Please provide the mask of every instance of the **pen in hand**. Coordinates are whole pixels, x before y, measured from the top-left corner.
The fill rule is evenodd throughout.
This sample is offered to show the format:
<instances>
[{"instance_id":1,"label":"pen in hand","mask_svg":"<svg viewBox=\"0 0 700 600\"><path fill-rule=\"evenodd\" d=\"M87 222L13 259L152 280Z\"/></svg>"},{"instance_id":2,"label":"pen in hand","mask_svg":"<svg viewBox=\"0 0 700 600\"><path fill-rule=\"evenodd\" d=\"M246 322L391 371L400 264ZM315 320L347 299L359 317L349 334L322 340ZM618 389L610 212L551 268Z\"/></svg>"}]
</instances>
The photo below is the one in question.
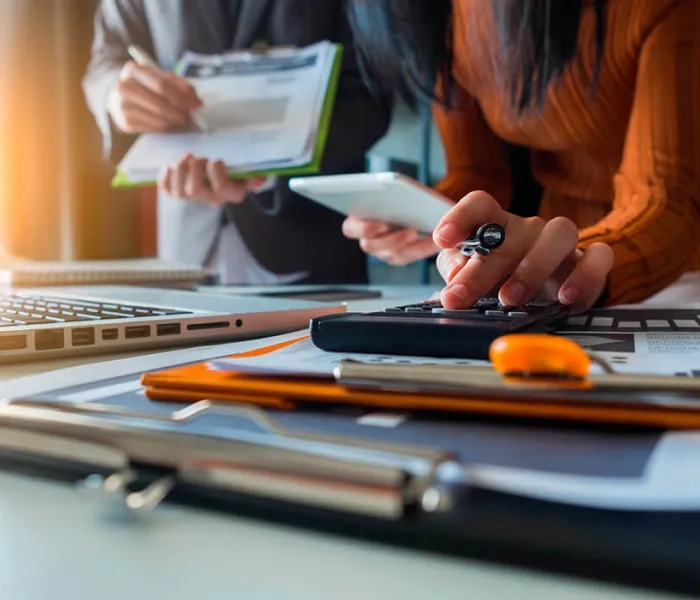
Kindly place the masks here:
<instances>
[{"instance_id":1,"label":"pen in hand","mask_svg":"<svg viewBox=\"0 0 700 600\"><path fill-rule=\"evenodd\" d=\"M160 67L150 55L140 47L133 45L128 47L128 52L131 57L139 66L151 68L157 72L162 73L163 71ZM209 130L207 125L200 115L195 112L190 112L191 119L200 131L204 132L208 132Z\"/></svg>"}]
</instances>

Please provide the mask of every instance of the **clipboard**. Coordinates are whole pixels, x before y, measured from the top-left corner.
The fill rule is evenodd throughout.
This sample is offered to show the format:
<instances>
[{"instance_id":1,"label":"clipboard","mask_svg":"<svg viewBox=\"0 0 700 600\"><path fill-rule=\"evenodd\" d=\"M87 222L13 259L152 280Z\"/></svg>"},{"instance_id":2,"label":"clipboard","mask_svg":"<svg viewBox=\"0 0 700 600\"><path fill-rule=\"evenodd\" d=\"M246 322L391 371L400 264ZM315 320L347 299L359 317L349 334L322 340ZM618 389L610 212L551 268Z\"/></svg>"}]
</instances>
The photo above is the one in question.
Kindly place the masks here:
<instances>
[{"instance_id":1,"label":"clipboard","mask_svg":"<svg viewBox=\"0 0 700 600\"><path fill-rule=\"evenodd\" d=\"M313 149L309 160L304 164L297 164L289 166L261 167L228 173L230 179L245 179L264 176L296 176L318 174L322 169L322 163L326 149L341 78L343 59L346 50L344 44L333 44L335 52L327 86L324 95L315 138L312 145ZM155 185L156 181L132 181L127 173L122 170L118 169L112 180L111 185L114 189L124 188L143 187ZM278 48L266 48L248 49L234 54L254 57L274 51L295 50L294 46L285 46ZM181 58L176 67L175 72L180 75L184 66Z\"/></svg>"},{"instance_id":2,"label":"clipboard","mask_svg":"<svg viewBox=\"0 0 700 600\"><path fill-rule=\"evenodd\" d=\"M456 466L450 445L439 434L423 446L400 442L401 436L354 437L327 433L323 427L296 426L287 421L288 413L229 403L222 405L206 401L187 407L127 403L123 405L67 404L60 390L53 401L41 398L16 400L0 407L0 466L76 486L76 503L86 498L105 510L129 510L139 514L138 524L163 502L329 534L424 551L631 584L694 594L700 593L700 556L697 552L700 518L697 510L679 507L672 512L600 510L518 495L488 485L475 462L489 455L462 454ZM611 428L609 448L625 447L628 437L648 439L650 433ZM235 431L214 421L231 416L248 420L256 426ZM604 428L592 428L588 452L596 452ZM191 425L207 419L214 428L205 435ZM626 450L607 455L606 463L624 462ZM508 432L522 426L512 423L503 426L503 444L509 444ZM465 418L467 437L473 419ZM546 429L537 427L538 435L547 435ZM378 437L394 441L376 443Z\"/></svg>"},{"instance_id":3,"label":"clipboard","mask_svg":"<svg viewBox=\"0 0 700 600\"><path fill-rule=\"evenodd\" d=\"M409 511L435 512L452 505L451 496L463 482L457 474L462 470L451 453L438 449L397 444L388 444L287 431L262 410L252 407L219 407L204 401L166 415L131 409L88 404L32 401L13 401L0 407L0 452L14 452L33 459L81 465L92 473L80 483L85 492L119 498L131 510L149 510L158 506L177 485L200 488L223 495L241 493L345 513L370 516L382 519L400 519ZM204 416L245 417L257 426L258 431L214 428L206 434L183 431L183 426Z\"/></svg>"},{"instance_id":4,"label":"clipboard","mask_svg":"<svg viewBox=\"0 0 700 600\"><path fill-rule=\"evenodd\" d=\"M6 468L8 454L22 465L34 465L31 473L75 485L77 501L89 499L108 510L123 509L138 513L144 519L163 502L172 502L203 510L225 513L361 540L517 566L697 595L700 591L700 556L697 552L700 516L697 512L656 513L595 510L512 495L483 487L477 471L456 465L451 454L440 449L438 442L432 447L385 444L287 431L265 412L252 407L218 406L206 401L168 414L145 413L138 410L109 406L25 400L0 406L0 466ZM261 432L240 431L208 436L187 434L183 429L194 420L214 415L243 416L257 423Z\"/></svg>"},{"instance_id":5,"label":"clipboard","mask_svg":"<svg viewBox=\"0 0 700 600\"><path fill-rule=\"evenodd\" d=\"M611 424L672 429L700 429L700 382L690 379L653 376L630 376L606 374L581 381L544 379L516 380L491 368L480 367L377 365L346 361L337 368L333 381L326 378L269 376L215 370L207 362L143 375L142 380L148 399L164 402L195 402L206 399L233 404L242 402L289 410L309 405L341 405L379 409L474 414L501 417ZM303 338L230 357L241 358L269 355L307 339ZM557 343L566 349L568 341L557 338Z\"/></svg>"}]
</instances>

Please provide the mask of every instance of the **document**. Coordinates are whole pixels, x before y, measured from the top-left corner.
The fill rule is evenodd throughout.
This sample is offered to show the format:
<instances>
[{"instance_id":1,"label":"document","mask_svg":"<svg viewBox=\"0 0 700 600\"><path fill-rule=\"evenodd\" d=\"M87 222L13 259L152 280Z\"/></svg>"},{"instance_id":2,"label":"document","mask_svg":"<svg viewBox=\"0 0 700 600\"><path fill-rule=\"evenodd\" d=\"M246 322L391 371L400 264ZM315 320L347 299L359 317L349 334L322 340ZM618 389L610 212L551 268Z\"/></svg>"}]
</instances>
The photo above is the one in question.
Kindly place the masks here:
<instances>
[{"instance_id":1,"label":"document","mask_svg":"<svg viewBox=\"0 0 700 600\"><path fill-rule=\"evenodd\" d=\"M137 140L118 167L120 175L115 181L117 185L136 184L155 181L163 165L175 164L187 152L199 157L223 161L232 175L245 173L274 174L289 169L308 169L311 173L317 169L323 149L333 103L341 48L328 42L321 42L303 49L273 49L266 51L237 51L218 55L184 54L177 71L191 83L202 100L204 106L196 113L208 130L144 135Z\"/></svg>"},{"instance_id":2,"label":"document","mask_svg":"<svg viewBox=\"0 0 700 600\"><path fill-rule=\"evenodd\" d=\"M270 353L252 357L234 357L211 360L211 366L219 370L278 376L316 377L332 379L335 367L345 360L352 360L372 364L399 364L483 366L489 366L489 362L485 361L458 359L434 359L423 357L417 357L324 352L315 347L309 337L304 337L292 344Z\"/></svg>"},{"instance_id":3,"label":"document","mask_svg":"<svg viewBox=\"0 0 700 600\"><path fill-rule=\"evenodd\" d=\"M634 333L576 332L559 334L574 341L584 349L604 359L619 373L634 374L665 375L683 377L700 377L700 332L696 333L673 331ZM600 373L600 367L594 365L591 372Z\"/></svg>"},{"instance_id":4,"label":"document","mask_svg":"<svg viewBox=\"0 0 700 600\"><path fill-rule=\"evenodd\" d=\"M609 363L617 372L629 374L669 375L681 377L700 377L700 334L688 334L676 333L656 334L648 333L628 334L578 333L561 334L571 339L587 350L591 350ZM433 359L426 357L394 356L325 352L317 348L307 336L291 345L273 352L252 357L233 357L217 359L211 362L214 369L265 375L332 378L335 367L345 360L352 360L364 363L375 364L457 365L486 367L491 364L487 361L458 359ZM601 366L591 365L591 374L602 373Z\"/></svg>"}]
</instances>

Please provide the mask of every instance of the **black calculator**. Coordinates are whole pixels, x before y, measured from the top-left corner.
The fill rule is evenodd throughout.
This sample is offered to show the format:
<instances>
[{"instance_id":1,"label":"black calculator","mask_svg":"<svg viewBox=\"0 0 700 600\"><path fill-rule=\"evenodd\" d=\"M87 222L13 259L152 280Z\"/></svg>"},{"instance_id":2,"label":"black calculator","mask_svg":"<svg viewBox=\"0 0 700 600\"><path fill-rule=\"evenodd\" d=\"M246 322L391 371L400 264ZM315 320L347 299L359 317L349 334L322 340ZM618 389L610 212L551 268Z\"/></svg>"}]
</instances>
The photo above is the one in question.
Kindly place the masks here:
<instances>
[{"instance_id":1,"label":"black calculator","mask_svg":"<svg viewBox=\"0 0 700 600\"><path fill-rule=\"evenodd\" d=\"M332 352L488 360L490 345L499 337L515 333L546 333L554 331L563 323L569 312L569 308L557 302L549 303L534 303L519 307L503 306L497 298L483 298L470 308L458 310L445 309L439 301L434 301L388 308L380 312L360 313L347 313L320 317L311 320L310 333L313 344L322 350Z\"/></svg>"}]
</instances>

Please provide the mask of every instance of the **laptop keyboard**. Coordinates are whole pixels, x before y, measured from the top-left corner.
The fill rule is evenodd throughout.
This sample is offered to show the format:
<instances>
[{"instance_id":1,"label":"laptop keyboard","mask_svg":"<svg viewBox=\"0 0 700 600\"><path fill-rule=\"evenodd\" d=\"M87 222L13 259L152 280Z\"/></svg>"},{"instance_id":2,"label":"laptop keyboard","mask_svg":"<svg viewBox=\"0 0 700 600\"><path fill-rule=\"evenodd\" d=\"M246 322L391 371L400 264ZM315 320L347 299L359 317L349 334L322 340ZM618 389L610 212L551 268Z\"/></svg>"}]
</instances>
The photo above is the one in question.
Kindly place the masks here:
<instances>
[{"instance_id":1,"label":"laptop keyboard","mask_svg":"<svg viewBox=\"0 0 700 600\"><path fill-rule=\"evenodd\" d=\"M30 325L37 325L79 322L92 322L127 318L134 319L161 316L193 314L188 311L174 310L138 305L99 303L88 302L78 299L54 298L46 296L24 295L20 293L0 295L0 328Z\"/></svg>"}]
</instances>

